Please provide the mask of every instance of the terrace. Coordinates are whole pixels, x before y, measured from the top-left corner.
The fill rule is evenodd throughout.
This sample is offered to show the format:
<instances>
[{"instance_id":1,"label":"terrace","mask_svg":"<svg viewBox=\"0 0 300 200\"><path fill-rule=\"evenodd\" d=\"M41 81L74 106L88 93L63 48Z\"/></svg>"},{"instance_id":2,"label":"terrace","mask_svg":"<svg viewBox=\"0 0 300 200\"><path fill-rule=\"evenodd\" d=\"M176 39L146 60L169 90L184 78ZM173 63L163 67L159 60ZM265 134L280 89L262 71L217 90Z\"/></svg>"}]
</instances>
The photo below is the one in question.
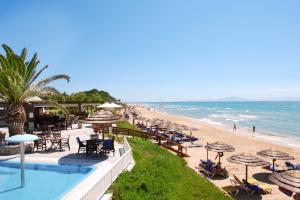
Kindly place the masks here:
<instances>
[{"instance_id":1,"label":"terrace","mask_svg":"<svg viewBox=\"0 0 300 200\"><path fill-rule=\"evenodd\" d=\"M126 140L125 139L124 144L115 143L115 153L101 154L92 154L86 155L86 152L77 153L78 149L76 138L79 137L82 141L90 139L90 135L94 134L93 129L85 123L82 129L77 129L76 124L72 130L61 130L61 137L67 138L70 134L70 152L67 147L62 151L55 150L45 151L40 151L26 154L26 163L34 163L62 165L80 165L92 167L94 168L93 172L62 197L62 199L81 199L86 198L93 199L97 199L103 195L110 186L111 184L126 167L132 162L131 153L131 149ZM19 162L19 155L14 155L10 156L1 156L0 161L12 161ZM1 198L1 191L0 196Z\"/></svg>"}]
</instances>

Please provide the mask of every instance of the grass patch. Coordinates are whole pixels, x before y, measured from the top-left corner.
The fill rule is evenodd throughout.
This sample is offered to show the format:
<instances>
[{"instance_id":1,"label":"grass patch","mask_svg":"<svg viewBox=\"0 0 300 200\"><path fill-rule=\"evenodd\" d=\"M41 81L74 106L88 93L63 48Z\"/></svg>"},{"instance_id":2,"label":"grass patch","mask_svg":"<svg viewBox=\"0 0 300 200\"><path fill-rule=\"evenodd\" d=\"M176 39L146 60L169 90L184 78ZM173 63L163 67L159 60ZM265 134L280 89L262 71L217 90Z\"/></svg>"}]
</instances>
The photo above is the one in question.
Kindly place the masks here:
<instances>
[{"instance_id":1,"label":"grass patch","mask_svg":"<svg viewBox=\"0 0 300 200\"><path fill-rule=\"evenodd\" d=\"M132 124L127 121L122 121L117 123L117 127L120 128L132 129L133 128Z\"/></svg>"},{"instance_id":2,"label":"grass patch","mask_svg":"<svg viewBox=\"0 0 300 200\"><path fill-rule=\"evenodd\" d=\"M113 200L133 200L131 199L140 200L197 200L201 199L206 200L228 200L232 198L226 196L216 187L211 183L201 177L191 169L187 167L185 161L181 158L170 153L166 150L154 144L147 140L143 140L139 138L131 138L128 139L133 150L133 155L136 162L136 165L131 172L124 172L113 185L111 189L114 195Z\"/></svg>"}]
</instances>

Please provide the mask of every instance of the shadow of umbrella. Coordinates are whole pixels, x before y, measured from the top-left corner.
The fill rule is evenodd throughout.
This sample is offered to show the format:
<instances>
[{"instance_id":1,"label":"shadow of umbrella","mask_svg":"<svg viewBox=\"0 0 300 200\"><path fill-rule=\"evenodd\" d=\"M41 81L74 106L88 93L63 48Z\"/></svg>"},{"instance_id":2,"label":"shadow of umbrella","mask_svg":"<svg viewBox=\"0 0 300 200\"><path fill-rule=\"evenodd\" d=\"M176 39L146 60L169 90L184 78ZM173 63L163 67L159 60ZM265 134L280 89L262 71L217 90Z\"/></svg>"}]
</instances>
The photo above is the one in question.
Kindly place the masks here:
<instances>
[{"instance_id":1,"label":"shadow of umbrella","mask_svg":"<svg viewBox=\"0 0 300 200\"><path fill-rule=\"evenodd\" d=\"M253 178L260 182L273 185L275 184L269 180L270 173L255 173L257 174L253 174Z\"/></svg>"}]
</instances>

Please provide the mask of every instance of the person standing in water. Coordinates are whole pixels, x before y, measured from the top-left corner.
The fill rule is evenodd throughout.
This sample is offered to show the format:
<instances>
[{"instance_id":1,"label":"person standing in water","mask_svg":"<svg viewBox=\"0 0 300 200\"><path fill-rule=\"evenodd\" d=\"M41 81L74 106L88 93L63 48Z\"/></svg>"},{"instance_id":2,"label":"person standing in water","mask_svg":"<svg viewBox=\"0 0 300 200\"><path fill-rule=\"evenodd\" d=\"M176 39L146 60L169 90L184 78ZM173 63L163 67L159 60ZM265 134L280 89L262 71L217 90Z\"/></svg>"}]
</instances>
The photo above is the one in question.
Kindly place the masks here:
<instances>
[{"instance_id":1,"label":"person standing in water","mask_svg":"<svg viewBox=\"0 0 300 200\"><path fill-rule=\"evenodd\" d=\"M254 125L253 128L253 137L256 131L256 127Z\"/></svg>"},{"instance_id":2,"label":"person standing in water","mask_svg":"<svg viewBox=\"0 0 300 200\"><path fill-rule=\"evenodd\" d=\"M236 132L237 128L236 124L234 122L233 131L234 132Z\"/></svg>"}]
</instances>

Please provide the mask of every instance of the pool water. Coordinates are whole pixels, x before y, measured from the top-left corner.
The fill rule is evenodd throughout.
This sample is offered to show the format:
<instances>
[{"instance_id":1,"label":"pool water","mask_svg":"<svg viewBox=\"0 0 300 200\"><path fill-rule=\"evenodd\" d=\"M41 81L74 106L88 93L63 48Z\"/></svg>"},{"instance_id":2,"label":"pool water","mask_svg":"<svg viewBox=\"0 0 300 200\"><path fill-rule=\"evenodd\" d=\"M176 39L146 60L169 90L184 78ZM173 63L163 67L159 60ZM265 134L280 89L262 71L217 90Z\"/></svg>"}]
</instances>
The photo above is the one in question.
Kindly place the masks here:
<instances>
[{"instance_id":1,"label":"pool water","mask_svg":"<svg viewBox=\"0 0 300 200\"><path fill-rule=\"evenodd\" d=\"M25 188L20 188L21 183L20 176L20 164L16 162L0 162L0 200L50 200L59 199L63 197L63 196L92 172L94 168L85 166L75 165L57 165L34 163L30 163L25 165Z\"/></svg>"}]
</instances>

